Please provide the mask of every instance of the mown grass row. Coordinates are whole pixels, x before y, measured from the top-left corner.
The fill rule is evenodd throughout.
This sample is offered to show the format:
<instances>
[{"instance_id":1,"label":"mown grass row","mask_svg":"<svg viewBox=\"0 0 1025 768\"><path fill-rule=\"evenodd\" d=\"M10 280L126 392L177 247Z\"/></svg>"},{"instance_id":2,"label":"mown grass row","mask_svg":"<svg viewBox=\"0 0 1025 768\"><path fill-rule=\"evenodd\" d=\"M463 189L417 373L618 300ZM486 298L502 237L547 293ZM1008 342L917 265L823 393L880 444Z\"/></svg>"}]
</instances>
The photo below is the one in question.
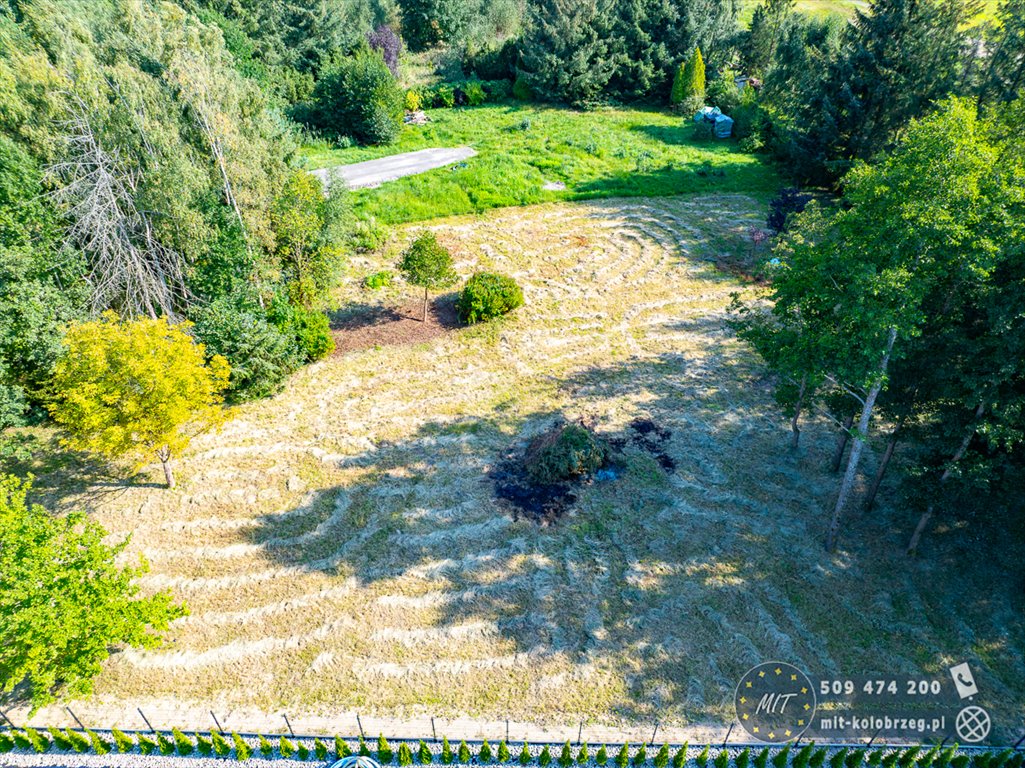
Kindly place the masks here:
<instances>
[{"instance_id":1,"label":"mown grass row","mask_svg":"<svg viewBox=\"0 0 1025 768\"><path fill-rule=\"evenodd\" d=\"M514 755L504 739L494 748L485 739L475 751L464 739L454 750L447 738L432 746L422 740L415 746L403 740L395 750L382 735L373 750L361 736L355 745L336 735L330 745L322 739L278 737L276 743L261 734L247 739L235 732L226 735L218 731L189 735L175 727L170 733L128 734L115 728L106 735L94 731L50 728L44 731L26 727L21 730L0 731L0 753L18 750L40 753L53 751L102 755L113 753L172 756L196 755L245 761L258 753L262 758L321 762L357 754L372 757L383 765L512 765L568 768L593 765L620 768L684 768L690 761L698 768L801 768L913 768L1022 768L1025 754L1013 749L982 751L969 754L960 751L958 745L903 748L822 748L811 742L796 750L792 747L731 750L706 746L691 756L688 744L673 748L666 744L649 754L648 746L623 744L613 748L603 745L592 753L586 743L574 747L568 741L559 749L547 744L533 746L526 742Z\"/></svg>"}]
</instances>

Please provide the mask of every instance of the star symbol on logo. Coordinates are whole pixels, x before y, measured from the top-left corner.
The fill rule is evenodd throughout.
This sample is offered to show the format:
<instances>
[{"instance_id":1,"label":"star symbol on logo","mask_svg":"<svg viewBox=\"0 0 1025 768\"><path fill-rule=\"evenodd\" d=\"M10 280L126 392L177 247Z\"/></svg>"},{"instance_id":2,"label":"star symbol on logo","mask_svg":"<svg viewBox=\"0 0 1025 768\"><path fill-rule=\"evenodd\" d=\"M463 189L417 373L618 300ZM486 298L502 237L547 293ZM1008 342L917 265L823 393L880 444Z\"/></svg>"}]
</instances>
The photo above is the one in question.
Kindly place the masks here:
<instances>
[{"instance_id":1,"label":"star symbol on logo","mask_svg":"<svg viewBox=\"0 0 1025 768\"><path fill-rule=\"evenodd\" d=\"M777 667L774 671L776 675L780 675L782 672L781 668Z\"/></svg>"}]
</instances>

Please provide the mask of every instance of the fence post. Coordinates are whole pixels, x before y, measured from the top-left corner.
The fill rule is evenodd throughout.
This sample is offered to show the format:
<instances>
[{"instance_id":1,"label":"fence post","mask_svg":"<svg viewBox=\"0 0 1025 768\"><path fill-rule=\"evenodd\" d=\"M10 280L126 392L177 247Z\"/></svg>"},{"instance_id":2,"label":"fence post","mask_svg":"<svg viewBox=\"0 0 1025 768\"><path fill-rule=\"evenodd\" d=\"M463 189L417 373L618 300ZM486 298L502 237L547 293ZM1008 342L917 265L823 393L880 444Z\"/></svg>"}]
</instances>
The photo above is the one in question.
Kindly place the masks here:
<instances>
[{"instance_id":1,"label":"fence post","mask_svg":"<svg viewBox=\"0 0 1025 768\"><path fill-rule=\"evenodd\" d=\"M879 728L873 735L870 739L867 746L871 747L876 738L879 734L881 732L881 728Z\"/></svg>"},{"instance_id":2,"label":"fence post","mask_svg":"<svg viewBox=\"0 0 1025 768\"><path fill-rule=\"evenodd\" d=\"M214 721L218 731L219 732L223 733L223 728L219 722L214 712L211 709L210 713Z\"/></svg>"},{"instance_id":3,"label":"fence post","mask_svg":"<svg viewBox=\"0 0 1025 768\"><path fill-rule=\"evenodd\" d=\"M359 729L361 737L365 740L365 735L359 714L357 711L356 716L357 722Z\"/></svg>"},{"instance_id":4,"label":"fence post","mask_svg":"<svg viewBox=\"0 0 1025 768\"><path fill-rule=\"evenodd\" d=\"M433 716L429 719L431 720L432 732L433 741L437 743L437 737L436 733L435 720Z\"/></svg>"},{"instance_id":5,"label":"fence post","mask_svg":"<svg viewBox=\"0 0 1025 768\"><path fill-rule=\"evenodd\" d=\"M731 734L735 724L731 723L724 740L722 746L724 750Z\"/></svg>"},{"instance_id":6,"label":"fence post","mask_svg":"<svg viewBox=\"0 0 1025 768\"><path fill-rule=\"evenodd\" d=\"M656 737L660 724L656 722L650 742L648 746L654 746Z\"/></svg>"},{"instance_id":7,"label":"fence post","mask_svg":"<svg viewBox=\"0 0 1025 768\"><path fill-rule=\"evenodd\" d=\"M582 728L583 724L582 720L579 724L578 729L578 736L576 742L577 746L581 743L582 735Z\"/></svg>"},{"instance_id":8,"label":"fence post","mask_svg":"<svg viewBox=\"0 0 1025 768\"><path fill-rule=\"evenodd\" d=\"M137 710L143 720L149 728L152 733L157 733L157 732L150 723L142 711L141 708L137 708Z\"/></svg>"},{"instance_id":9,"label":"fence post","mask_svg":"<svg viewBox=\"0 0 1025 768\"><path fill-rule=\"evenodd\" d=\"M66 710L76 722L83 731L87 730L83 723L80 721L70 708L66 706L65 708Z\"/></svg>"},{"instance_id":10,"label":"fence post","mask_svg":"<svg viewBox=\"0 0 1025 768\"><path fill-rule=\"evenodd\" d=\"M1023 736L1018 740L1014 746L1014 749L1018 749L1023 742L1025 742L1025 734L1023 734ZM9 718L7 722L10 722ZM7 719L6 717L5 715L5 719ZM13 722L12 725L13 727Z\"/></svg>"},{"instance_id":11,"label":"fence post","mask_svg":"<svg viewBox=\"0 0 1025 768\"><path fill-rule=\"evenodd\" d=\"M508 746L509 738L509 722L508 718L506 718L505 723L506 726L505 731L505 739Z\"/></svg>"},{"instance_id":12,"label":"fence post","mask_svg":"<svg viewBox=\"0 0 1025 768\"><path fill-rule=\"evenodd\" d=\"M295 735L294 732L287 716L287 713L283 713L283 717L290 734L294 739Z\"/></svg>"},{"instance_id":13,"label":"fence post","mask_svg":"<svg viewBox=\"0 0 1025 768\"><path fill-rule=\"evenodd\" d=\"M11 728L17 730L17 728L11 719L7 715L3 710L0 710L0 716L9 724Z\"/></svg>"}]
</instances>

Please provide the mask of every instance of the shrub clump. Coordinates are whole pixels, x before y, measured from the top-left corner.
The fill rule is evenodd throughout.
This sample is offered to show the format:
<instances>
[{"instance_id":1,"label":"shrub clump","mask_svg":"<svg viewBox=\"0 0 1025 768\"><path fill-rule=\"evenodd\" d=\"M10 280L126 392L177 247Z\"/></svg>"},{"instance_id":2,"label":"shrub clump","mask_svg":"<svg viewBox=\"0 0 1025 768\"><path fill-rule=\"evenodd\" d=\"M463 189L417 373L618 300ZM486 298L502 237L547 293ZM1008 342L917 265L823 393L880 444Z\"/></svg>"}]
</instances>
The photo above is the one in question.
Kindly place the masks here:
<instances>
[{"instance_id":1,"label":"shrub clump","mask_svg":"<svg viewBox=\"0 0 1025 768\"><path fill-rule=\"evenodd\" d=\"M490 320L508 313L522 305L524 301L522 290L511 277L485 272L479 272L470 277L463 289L457 304L460 321L467 325Z\"/></svg>"},{"instance_id":2,"label":"shrub clump","mask_svg":"<svg viewBox=\"0 0 1025 768\"><path fill-rule=\"evenodd\" d=\"M534 438L528 446L525 457L525 470L531 480L540 484L554 484L590 473L600 468L608 458L609 446L585 427L577 423L565 423Z\"/></svg>"},{"instance_id":3,"label":"shrub clump","mask_svg":"<svg viewBox=\"0 0 1025 768\"><path fill-rule=\"evenodd\" d=\"M313 92L313 102L307 112L308 121L328 134L339 135L344 132L364 144L386 144L395 140L401 128L405 104L405 95L398 86L381 53L364 49L352 56L341 59L336 65L321 75Z\"/></svg>"}]
</instances>

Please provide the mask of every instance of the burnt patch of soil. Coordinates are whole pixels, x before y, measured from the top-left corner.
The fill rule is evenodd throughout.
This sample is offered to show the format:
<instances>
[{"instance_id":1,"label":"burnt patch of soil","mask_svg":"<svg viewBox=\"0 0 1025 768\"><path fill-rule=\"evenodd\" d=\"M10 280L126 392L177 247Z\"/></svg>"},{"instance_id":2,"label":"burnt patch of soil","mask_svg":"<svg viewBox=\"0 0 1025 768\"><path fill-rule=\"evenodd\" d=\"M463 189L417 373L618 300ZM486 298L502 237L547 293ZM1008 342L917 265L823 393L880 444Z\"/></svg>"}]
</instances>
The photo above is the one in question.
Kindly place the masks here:
<instances>
[{"instance_id":1,"label":"burnt patch of soil","mask_svg":"<svg viewBox=\"0 0 1025 768\"><path fill-rule=\"evenodd\" d=\"M422 301L413 299L398 307L371 305L359 305L336 312L330 316L332 332L336 344L335 356L380 346L408 345L422 343L434 339L460 327L456 306L457 294L453 293L439 297L429 302L426 322L421 321Z\"/></svg>"},{"instance_id":2,"label":"burnt patch of soil","mask_svg":"<svg viewBox=\"0 0 1025 768\"><path fill-rule=\"evenodd\" d=\"M651 454L659 464L662 469L668 473L674 472L676 468L676 462L666 451L666 445L673 434L669 429L658 426L652 419L642 418L636 418L629 425L633 444Z\"/></svg>"},{"instance_id":3,"label":"burnt patch of soil","mask_svg":"<svg viewBox=\"0 0 1025 768\"><path fill-rule=\"evenodd\" d=\"M554 522L566 512L578 499L574 489L575 483L564 482L551 484L537 484L531 481L524 470L522 452L509 452L487 475L493 484L496 498L506 503L512 512L513 521L519 520L521 515L543 525L548 525Z\"/></svg>"}]
</instances>

